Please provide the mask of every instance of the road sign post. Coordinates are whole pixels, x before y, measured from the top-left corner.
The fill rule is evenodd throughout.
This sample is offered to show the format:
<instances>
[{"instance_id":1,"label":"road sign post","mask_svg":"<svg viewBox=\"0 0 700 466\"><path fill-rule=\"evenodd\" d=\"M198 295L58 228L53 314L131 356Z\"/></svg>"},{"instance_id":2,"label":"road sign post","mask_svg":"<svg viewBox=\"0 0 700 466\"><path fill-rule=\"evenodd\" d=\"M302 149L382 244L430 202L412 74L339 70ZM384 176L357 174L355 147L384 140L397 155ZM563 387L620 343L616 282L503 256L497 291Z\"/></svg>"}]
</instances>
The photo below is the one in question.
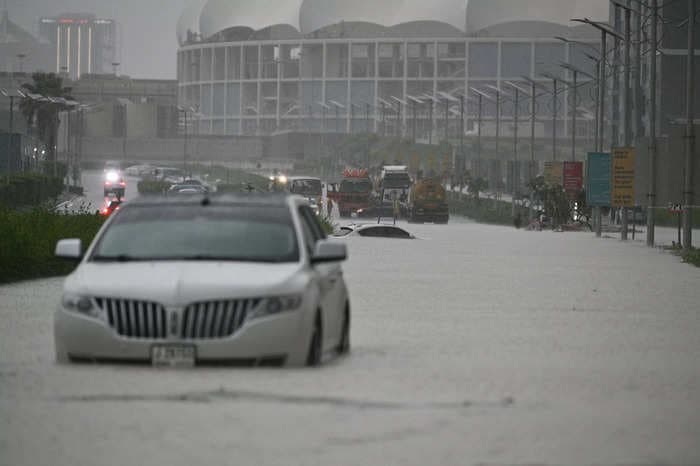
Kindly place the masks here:
<instances>
[{"instance_id":1,"label":"road sign post","mask_svg":"<svg viewBox=\"0 0 700 466\"><path fill-rule=\"evenodd\" d=\"M587 196L587 204L598 209L602 207L608 207L611 205L612 185L612 169L611 154L607 153L589 153L587 159L586 170L587 188L586 192ZM596 237L602 237L602 225L601 216L596 215L597 219L596 224Z\"/></svg>"}]
</instances>

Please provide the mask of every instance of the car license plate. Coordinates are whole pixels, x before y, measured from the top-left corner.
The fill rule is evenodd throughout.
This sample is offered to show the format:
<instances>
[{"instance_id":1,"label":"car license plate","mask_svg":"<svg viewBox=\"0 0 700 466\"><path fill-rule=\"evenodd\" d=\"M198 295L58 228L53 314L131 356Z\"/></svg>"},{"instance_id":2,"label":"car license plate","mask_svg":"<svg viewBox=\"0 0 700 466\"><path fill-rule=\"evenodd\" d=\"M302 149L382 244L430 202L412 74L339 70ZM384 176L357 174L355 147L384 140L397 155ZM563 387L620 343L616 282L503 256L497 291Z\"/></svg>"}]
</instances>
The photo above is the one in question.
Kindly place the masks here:
<instances>
[{"instance_id":1,"label":"car license plate","mask_svg":"<svg viewBox=\"0 0 700 466\"><path fill-rule=\"evenodd\" d=\"M162 367L189 368L195 366L196 356L196 347L189 345L159 345L151 347L151 355L152 365L158 367Z\"/></svg>"}]
</instances>

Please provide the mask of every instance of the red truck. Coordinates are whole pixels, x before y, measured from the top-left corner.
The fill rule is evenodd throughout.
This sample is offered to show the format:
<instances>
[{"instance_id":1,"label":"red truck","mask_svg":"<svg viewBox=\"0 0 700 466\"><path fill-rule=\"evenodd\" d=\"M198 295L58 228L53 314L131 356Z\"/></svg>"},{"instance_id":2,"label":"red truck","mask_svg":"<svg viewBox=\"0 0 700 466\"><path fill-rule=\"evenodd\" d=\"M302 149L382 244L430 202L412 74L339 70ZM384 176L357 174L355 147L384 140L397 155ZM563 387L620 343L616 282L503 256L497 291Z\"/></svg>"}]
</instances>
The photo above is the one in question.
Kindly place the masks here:
<instances>
[{"instance_id":1,"label":"red truck","mask_svg":"<svg viewBox=\"0 0 700 466\"><path fill-rule=\"evenodd\" d=\"M340 183L328 183L327 199L337 205L341 216L345 217L349 217L358 210L368 208L371 204L371 199L373 191L373 185L367 169L346 169L343 173L343 177Z\"/></svg>"}]
</instances>

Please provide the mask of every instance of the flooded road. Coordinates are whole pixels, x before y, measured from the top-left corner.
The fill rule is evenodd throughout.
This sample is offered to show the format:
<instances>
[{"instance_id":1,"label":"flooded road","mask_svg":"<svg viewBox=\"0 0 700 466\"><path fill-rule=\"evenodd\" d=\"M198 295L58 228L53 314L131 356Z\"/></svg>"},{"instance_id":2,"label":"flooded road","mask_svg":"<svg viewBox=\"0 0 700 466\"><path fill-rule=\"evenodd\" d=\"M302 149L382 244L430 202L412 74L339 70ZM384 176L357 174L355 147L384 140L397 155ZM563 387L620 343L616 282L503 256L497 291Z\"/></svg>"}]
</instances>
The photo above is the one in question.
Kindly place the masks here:
<instances>
[{"instance_id":1,"label":"flooded road","mask_svg":"<svg viewBox=\"0 0 700 466\"><path fill-rule=\"evenodd\" d=\"M684 464L700 462L700 271L661 251L611 239L596 240L591 233L527 232L457 221L449 226L403 225L420 240L347 239L351 257L345 268L353 306L352 355L332 360L320 369L198 369L178 371L128 366L56 365L53 360L52 311L61 296L61 278L0 287L0 465L170 465L219 464L297 465L634 464Z\"/></svg>"}]
</instances>

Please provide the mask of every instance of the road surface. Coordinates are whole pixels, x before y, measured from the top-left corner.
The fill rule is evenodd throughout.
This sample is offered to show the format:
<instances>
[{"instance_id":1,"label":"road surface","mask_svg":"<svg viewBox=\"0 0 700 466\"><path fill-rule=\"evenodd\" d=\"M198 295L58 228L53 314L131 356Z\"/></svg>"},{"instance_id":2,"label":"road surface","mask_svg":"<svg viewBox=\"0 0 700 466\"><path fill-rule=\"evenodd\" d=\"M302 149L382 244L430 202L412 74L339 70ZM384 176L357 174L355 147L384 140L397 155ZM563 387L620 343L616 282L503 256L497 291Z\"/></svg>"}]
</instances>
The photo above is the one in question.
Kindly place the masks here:
<instances>
[{"instance_id":1,"label":"road surface","mask_svg":"<svg viewBox=\"0 0 700 466\"><path fill-rule=\"evenodd\" d=\"M58 366L53 363L52 310L60 298L60 278L0 287L0 465L285 465L454 465L489 464L605 465L700 464L700 270L684 264L669 253L611 239L595 239L591 234L519 231L458 221L448 226L410 225L419 240L348 239L351 257L345 268L353 300L353 351L349 357L331 361L319 370L198 369L187 371L156 370L148 367Z\"/></svg>"}]
</instances>

